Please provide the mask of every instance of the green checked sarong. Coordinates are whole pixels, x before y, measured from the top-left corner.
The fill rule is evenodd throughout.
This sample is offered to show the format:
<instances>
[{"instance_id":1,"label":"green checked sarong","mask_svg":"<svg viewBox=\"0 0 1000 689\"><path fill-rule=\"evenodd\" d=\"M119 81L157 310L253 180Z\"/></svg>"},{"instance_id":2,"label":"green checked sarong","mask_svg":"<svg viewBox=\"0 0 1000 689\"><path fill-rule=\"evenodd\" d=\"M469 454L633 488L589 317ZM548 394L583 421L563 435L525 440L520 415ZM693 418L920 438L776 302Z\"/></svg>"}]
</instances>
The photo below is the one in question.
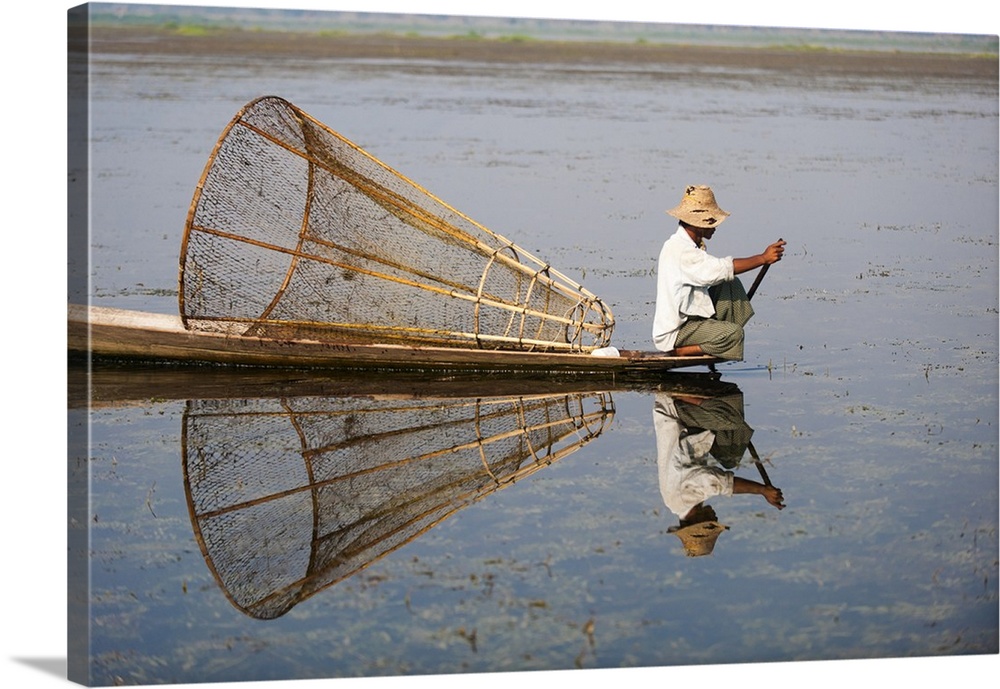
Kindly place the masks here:
<instances>
[{"instance_id":1,"label":"green checked sarong","mask_svg":"<svg viewBox=\"0 0 1000 689\"><path fill-rule=\"evenodd\" d=\"M709 288L709 293L715 306L715 316L711 318L690 317L679 329L675 347L691 345L700 345L704 353L723 359L739 361L743 359L744 333L743 327L755 314L742 283L737 277Z\"/></svg>"}]
</instances>

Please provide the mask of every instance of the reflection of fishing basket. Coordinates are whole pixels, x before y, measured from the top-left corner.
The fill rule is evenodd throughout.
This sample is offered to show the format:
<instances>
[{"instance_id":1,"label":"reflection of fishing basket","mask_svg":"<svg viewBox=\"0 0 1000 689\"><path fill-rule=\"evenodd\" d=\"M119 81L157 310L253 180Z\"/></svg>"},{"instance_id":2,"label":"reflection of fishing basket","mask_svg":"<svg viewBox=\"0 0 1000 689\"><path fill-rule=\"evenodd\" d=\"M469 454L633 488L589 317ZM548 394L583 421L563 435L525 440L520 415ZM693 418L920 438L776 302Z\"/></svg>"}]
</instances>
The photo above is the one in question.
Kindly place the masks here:
<instances>
[{"instance_id":1,"label":"reflection of fishing basket","mask_svg":"<svg viewBox=\"0 0 1000 689\"><path fill-rule=\"evenodd\" d=\"M372 399L366 396L251 400L198 400L187 403L182 435L185 487L195 532L208 565L233 604L250 616L269 619L282 615L300 601L349 576L427 531L455 512L569 454L601 433L613 416L613 400L605 393L469 399Z\"/></svg>"},{"instance_id":2,"label":"reflection of fishing basket","mask_svg":"<svg viewBox=\"0 0 1000 689\"><path fill-rule=\"evenodd\" d=\"M181 253L179 310L187 328L242 334L355 342L388 342L486 348L513 348L558 351L586 351L609 344L614 321L609 309L598 298L519 247L466 217L288 102L276 97L265 97L247 104L225 128L208 162L190 207Z\"/></svg>"}]
</instances>

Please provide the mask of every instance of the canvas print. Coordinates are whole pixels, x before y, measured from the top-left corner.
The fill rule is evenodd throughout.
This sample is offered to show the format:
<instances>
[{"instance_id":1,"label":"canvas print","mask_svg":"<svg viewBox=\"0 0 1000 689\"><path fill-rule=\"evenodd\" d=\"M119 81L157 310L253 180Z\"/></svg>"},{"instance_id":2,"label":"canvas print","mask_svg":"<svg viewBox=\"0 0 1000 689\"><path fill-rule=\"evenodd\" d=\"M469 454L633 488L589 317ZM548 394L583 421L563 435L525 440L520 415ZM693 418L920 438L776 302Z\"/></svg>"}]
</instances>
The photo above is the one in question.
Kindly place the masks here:
<instances>
[{"instance_id":1,"label":"canvas print","mask_svg":"<svg viewBox=\"0 0 1000 689\"><path fill-rule=\"evenodd\" d=\"M998 651L998 36L90 2L69 10L68 523L68 679L89 686L390 678L996 655Z\"/></svg>"}]
</instances>

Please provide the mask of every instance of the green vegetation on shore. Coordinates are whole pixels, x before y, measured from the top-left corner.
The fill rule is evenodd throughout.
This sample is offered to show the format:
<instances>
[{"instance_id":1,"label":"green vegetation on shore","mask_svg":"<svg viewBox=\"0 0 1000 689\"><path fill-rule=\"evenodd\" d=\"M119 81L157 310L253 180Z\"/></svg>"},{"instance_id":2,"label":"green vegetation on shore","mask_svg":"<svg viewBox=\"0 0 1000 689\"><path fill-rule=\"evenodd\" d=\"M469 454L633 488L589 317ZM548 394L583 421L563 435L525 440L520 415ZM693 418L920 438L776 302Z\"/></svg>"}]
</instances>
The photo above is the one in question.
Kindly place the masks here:
<instances>
[{"instance_id":1,"label":"green vegetation on shore","mask_svg":"<svg viewBox=\"0 0 1000 689\"><path fill-rule=\"evenodd\" d=\"M995 57L999 55L998 36L751 27L658 24L626 22L528 19L282 10L258 10L247 8L223 8L95 3L88 6L85 17L91 26L145 28L170 31L183 36L213 35L230 31L302 33L326 37L362 37L368 35L402 38L496 41L502 43L587 43L629 45L696 46L799 51L926 53Z\"/></svg>"}]
</instances>

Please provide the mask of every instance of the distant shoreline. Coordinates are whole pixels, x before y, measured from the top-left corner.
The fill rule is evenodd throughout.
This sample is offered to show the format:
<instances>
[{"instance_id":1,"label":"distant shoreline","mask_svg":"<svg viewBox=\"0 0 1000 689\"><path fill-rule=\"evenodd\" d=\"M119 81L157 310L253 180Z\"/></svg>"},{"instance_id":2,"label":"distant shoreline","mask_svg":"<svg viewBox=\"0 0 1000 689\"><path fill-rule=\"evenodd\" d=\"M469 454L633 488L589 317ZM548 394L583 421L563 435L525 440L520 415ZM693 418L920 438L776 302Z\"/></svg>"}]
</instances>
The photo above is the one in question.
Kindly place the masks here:
<instances>
[{"instance_id":1,"label":"distant shoreline","mask_svg":"<svg viewBox=\"0 0 1000 689\"><path fill-rule=\"evenodd\" d=\"M91 53L113 53L291 57L325 59L398 59L489 62L502 64L537 63L601 65L611 63L696 65L852 75L913 75L937 78L999 79L997 57L955 54L768 47L747 48L636 42L632 43L462 37L434 37L377 33L303 32L208 28L195 31L159 26L97 26L89 27ZM70 27L70 50L84 50L87 46L87 28Z\"/></svg>"}]
</instances>

